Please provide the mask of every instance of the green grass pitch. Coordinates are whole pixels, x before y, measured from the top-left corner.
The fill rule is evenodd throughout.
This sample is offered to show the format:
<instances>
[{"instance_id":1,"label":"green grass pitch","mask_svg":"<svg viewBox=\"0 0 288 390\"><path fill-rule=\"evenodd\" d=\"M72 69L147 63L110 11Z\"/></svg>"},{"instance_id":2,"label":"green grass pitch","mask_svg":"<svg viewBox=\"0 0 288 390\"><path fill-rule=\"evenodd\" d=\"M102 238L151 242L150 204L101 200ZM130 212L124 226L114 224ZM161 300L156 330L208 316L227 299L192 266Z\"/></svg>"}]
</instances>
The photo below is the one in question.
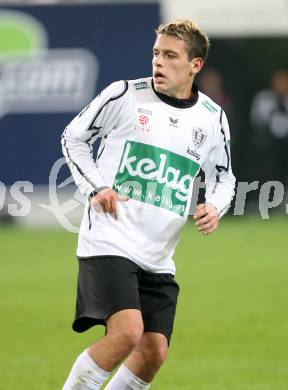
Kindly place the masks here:
<instances>
[{"instance_id":1,"label":"green grass pitch","mask_svg":"<svg viewBox=\"0 0 288 390\"><path fill-rule=\"evenodd\" d=\"M288 390L288 289L287 218L274 218L264 221L258 219L239 217L225 217L216 233L206 238L197 233L192 223L187 223L175 256L177 267L176 277L181 289L175 327L168 359L152 385L153 390ZM0 250L1 267L0 276L0 331L0 389L35 390L60 390L77 354L103 333L103 327L91 329L85 334L72 333L71 326L74 310L77 268L75 257L76 235L62 231L27 231L10 228L0 228L1 241Z\"/></svg>"}]
</instances>

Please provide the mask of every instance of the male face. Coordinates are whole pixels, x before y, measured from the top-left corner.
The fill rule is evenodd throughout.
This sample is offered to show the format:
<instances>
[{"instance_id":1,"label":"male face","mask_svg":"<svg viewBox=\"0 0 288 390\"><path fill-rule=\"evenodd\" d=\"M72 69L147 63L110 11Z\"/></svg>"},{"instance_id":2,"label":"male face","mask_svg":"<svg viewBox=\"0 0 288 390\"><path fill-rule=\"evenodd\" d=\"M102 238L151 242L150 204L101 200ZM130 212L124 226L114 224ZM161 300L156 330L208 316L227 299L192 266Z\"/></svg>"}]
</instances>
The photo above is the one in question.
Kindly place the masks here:
<instances>
[{"instance_id":1,"label":"male face","mask_svg":"<svg viewBox=\"0 0 288 390\"><path fill-rule=\"evenodd\" d=\"M176 97L182 99L188 99L191 95L191 90L195 74L199 72L203 64L203 60L200 58L195 58L189 61L188 54L185 42L180 39L160 34L159 34L156 39L153 49L153 58L152 62L153 70L153 77L154 87L157 92L163 93L169 96Z\"/></svg>"}]
</instances>

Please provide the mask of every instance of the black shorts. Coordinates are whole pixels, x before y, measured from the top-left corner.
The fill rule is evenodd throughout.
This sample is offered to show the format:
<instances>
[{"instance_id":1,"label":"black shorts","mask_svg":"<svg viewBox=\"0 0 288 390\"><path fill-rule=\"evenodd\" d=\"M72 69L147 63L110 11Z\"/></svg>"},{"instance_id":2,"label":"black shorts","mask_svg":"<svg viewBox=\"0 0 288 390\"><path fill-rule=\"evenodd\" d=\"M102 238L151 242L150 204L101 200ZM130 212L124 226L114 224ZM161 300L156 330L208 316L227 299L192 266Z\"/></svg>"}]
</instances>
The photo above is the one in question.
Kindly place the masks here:
<instances>
[{"instance_id":1,"label":"black shorts","mask_svg":"<svg viewBox=\"0 0 288 390\"><path fill-rule=\"evenodd\" d=\"M77 332L83 332L95 325L100 324L105 325L108 318L113 314L121 310L128 309L138 309L141 311L144 324L144 332L156 332L166 335L169 344L172 333L178 295L179 291L179 287L175 280L173 275L162 273L158 274L146 271L141 268L133 262L123 257L113 256L99 256L79 259L79 268L77 294L76 313L72 328Z\"/></svg>"}]
</instances>

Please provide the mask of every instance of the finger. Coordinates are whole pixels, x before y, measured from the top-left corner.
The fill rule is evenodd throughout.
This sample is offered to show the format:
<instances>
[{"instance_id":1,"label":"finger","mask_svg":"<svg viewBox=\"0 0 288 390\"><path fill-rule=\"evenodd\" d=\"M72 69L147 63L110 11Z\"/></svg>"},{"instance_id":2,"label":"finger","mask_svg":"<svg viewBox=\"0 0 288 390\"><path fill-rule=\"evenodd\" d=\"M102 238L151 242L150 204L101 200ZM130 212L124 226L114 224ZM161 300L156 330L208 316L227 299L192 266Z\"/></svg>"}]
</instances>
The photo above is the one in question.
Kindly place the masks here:
<instances>
[{"instance_id":1,"label":"finger","mask_svg":"<svg viewBox=\"0 0 288 390\"><path fill-rule=\"evenodd\" d=\"M195 213L194 218L194 220L198 220L203 217L207 215L207 211L206 208L203 208L199 210Z\"/></svg>"},{"instance_id":2,"label":"finger","mask_svg":"<svg viewBox=\"0 0 288 390\"><path fill-rule=\"evenodd\" d=\"M215 218L210 218L207 222L203 223L198 226L198 230L203 231L207 230L211 228L217 227L218 225L218 219L214 217Z\"/></svg>"},{"instance_id":3,"label":"finger","mask_svg":"<svg viewBox=\"0 0 288 390\"><path fill-rule=\"evenodd\" d=\"M111 198L111 213L113 217L117 220L117 202L116 197L112 197L114 198Z\"/></svg>"},{"instance_id":4,"label":"finger","mask_svg":"<svg viewBox=\"0 0 288 390\"><path fill-rule=\"evenodd\" d=\"M214 227L203 232L201 233L205 236L207 236L214 232L214 230L215 230L217 226Z\"/></svg>"},{"instance_id":5,"label":"finger","mask_svg":"<svg viewBox=\"0 0 288 390\"><path fill-rule=\"evenodd\" d=\"M195 223L196 226L200 226L205 224L211 222L217 218L214 216L210 216L212 215L208 214L203 217L197 220Z\"/></svg>"},{"instance_id":6,"label":"finger","mask_svg":"<svg viewBox=\"0 0 288 390\"><path fill-rule=\"evenodd\" d=\"M116 213L116 196L111 196L109 199L109 210L108 212L114 216Z\"/></svg>"},{"instance_id":7,"label":"finger","mask_svg":"<svg viewBox=\"0 0 288 390\"><path fill-rule=\"evenodd\" d=\"M201 203L196 206L196 210L200 210L206 207L206 203Z\"/></svg>"},{"instance_id":8,"label":"finger","mask_svg":"<svg viewBox=\"0 0 288 390\"><path fill-rule=\"evenodd\" d=\"M120 201L128 201L129 199L129 197L127 196L125 196L117 194L117 200Z\"/></svg>"},{"instance_id":9,"label":"finger","mask_svg":"<svg viewBox=\"0 0 288 390\"><path fill-rule=\"evenodd\" d=\"M193 218L195 219L197 218L199 213L201 213L201 211L205 208L205 204L200 204L196 206L195 212Z\"/></svg>"},{"instance_id":10,"label":"finger","mask_svg":"<svg viewBox=\"0 0 288 390\"><path fill-rule=\"evenodd\" d=\"M199 231L203 232L211 229L212 227L213 229L214 224L209 222L209 223L204 224L198 227L198 231Z\"/></svg>"},{"instance_id":11,"label":"finger","mask_svg":"<svg viewBox=\"0 0 288 390\"><path fill-rule=\"evenodd\" d=\"M216 220L212 222L207 224L204 226L198 229L201 232L205 235L209 234L215 230L218 226L218 221Z\"/></svg>"},{"instance_id":12,"label":"finger","mask_svg":"<svg viewBox=\"0 0 288 390\"><path fill-rule=\"evenodd\" d=\"M110 198L106 198L102 199L102 201L100 201L101 204L104 212L106 213L110 213L112 209L111 207L111 203Z\"/></svg>"}]
</instances>

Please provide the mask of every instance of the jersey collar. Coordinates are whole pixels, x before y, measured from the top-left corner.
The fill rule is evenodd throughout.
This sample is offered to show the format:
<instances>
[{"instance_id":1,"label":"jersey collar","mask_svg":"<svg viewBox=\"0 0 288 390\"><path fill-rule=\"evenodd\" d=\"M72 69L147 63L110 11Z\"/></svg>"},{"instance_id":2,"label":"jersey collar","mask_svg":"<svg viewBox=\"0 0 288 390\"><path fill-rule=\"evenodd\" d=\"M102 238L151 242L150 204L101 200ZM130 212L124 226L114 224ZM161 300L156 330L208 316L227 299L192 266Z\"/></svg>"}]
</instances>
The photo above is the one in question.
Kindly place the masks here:
<instances>
[{"instance_id":1,"label":"jersey collar","mask_svg":"<svg viewBox=\"0 0 288 390\"><path fill-rule=\"evenodd\" d=\"M165 103L176 108L189 108L193 106L197 103L199 97L197 84L193 83L192 88L193 95L191 98L187 99L180 99L166 95L155 90L154 87L153 78L151 81L152 87L154 92L158 97L161 100Z\"/></svg>"}]
</instances>

